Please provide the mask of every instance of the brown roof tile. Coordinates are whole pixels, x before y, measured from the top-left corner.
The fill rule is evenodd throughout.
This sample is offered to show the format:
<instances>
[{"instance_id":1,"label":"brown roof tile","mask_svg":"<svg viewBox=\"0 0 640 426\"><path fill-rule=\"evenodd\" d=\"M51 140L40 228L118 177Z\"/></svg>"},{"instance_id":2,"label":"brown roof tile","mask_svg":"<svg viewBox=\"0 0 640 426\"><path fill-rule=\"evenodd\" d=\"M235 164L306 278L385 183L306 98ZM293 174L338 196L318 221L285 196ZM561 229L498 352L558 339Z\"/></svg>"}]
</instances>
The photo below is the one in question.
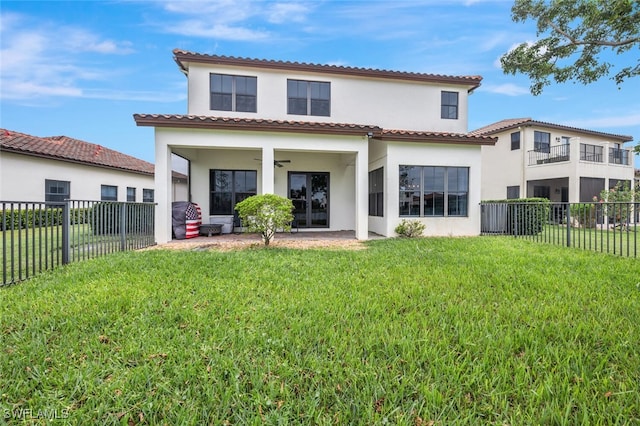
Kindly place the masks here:
<instances>
[{"instance_id":1,"label":"brown roof tile","mask_svg":"<svg viewBox=\"0 0 640 426\"><path fill-rule=\"evenodd\" d=\"M5 129L0 129L0 149L6 151L85 164L123 170L150 175L154 175L154 164L145 161L96 144L90 143L64 136L46 137L38 137Z\"/></svg>"},{"instance_id":2,"label":"brown roof tile","mask_svg":"<svg viewBox=\"0 0 640 426\"><path fill-rule=\"evenodd\" d=\"M496 143L497 139L490 136L439 132L396 130L386 130L377 126L354 124L318 122L288 121L265 119L237 118L206 116L181 115L141 114L134 114L134 118L138 126L214 129L309 133L320 134L335 134L359 136L369 134L376 140L396 140L416 142L449 143L464 143L469 144L492 145Z\"/></svg>"},{"instance_id":3,"label":"brown roof tile","mask_svg":"<svg viewBox=\"0 0 640 426\"><path fill-rule=\"evenodd\" d=\"M459 133L438 132L420 131L396 130L389 130L385 129L377 139L384 140L394 140L416 142L445 143L448 144L463 144L486 145L495 145L497 138L484 135L475 135Z\"/></svg>"},{"instance_id":4,"label":"brown roof tile","mask_svg":"<svg viewBox=\"0 0 640 426\"><path fill-rule=\"evenodd\" d=\"M134 118L138 126L167 127L175 127L182 128L187 127L196 128L237 129L257 131L291 132L306 133L337 134L360 135L381 132L378 126L337 123L292 121L265 119L237 118L206 116L183 115L143 114L134 114Z\"/></svg>"},{"instance_id":5,"label":"brown roof tile","mask_svg":"<svg viewBox=\"0 0 640 426\"><path fill-rule=\"evenodd\" d=\"M483 77L477 75L469 76L456 76L409 72L332 65L328 65L281 61L212 55L191 52L175 48L173 52L175 61L184 72L189 72L187 63L191 62L224 65L296 71L334 74L367 77L437 83L454 84L469 86L470 92L479 86Z\"/></svg>"},{"instance_id":6,"label":"brown roof tile","mask_svg":"<svg viewBox=\"0 0 640 426\"><path fill-rule=\"evenodd\" d=\"M505 119L470 132L473 135L489 135L515 128L523 126L533 126L543 128L547 128L580 133L613 139L621 142L625 142L633 140L633 136L614 134L578 128L562 125L539 121L528 118L515 118L513 119Z\"/></svg>"}]
</instances>

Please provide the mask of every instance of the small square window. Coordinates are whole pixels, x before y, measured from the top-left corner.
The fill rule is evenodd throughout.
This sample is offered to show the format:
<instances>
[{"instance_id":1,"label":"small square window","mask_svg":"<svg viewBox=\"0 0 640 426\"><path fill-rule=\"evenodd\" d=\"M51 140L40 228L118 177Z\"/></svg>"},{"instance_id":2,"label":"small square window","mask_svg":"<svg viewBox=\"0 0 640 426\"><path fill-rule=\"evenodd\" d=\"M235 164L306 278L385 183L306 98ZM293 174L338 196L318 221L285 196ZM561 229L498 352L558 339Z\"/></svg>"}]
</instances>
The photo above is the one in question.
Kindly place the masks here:
<instances>
[{"instance_id":1,"label":"small square window","mask_svg":"<svg viewBox=\"0 0 640 426\"><path fill-rule=\"evenodd\" d=\"M101 185L101 200L104 201L117 201L117 186L105 185Z\"/></svg>"}]
</instances>

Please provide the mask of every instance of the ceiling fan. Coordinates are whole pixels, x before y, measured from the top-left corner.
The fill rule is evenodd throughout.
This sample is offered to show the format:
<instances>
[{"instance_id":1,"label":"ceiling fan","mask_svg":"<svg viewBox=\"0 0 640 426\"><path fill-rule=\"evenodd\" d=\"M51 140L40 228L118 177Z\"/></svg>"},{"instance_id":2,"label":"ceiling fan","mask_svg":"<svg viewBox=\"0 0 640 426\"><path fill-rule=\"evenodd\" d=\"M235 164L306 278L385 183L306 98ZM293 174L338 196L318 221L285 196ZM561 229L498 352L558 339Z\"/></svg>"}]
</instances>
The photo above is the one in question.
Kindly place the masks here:
<instances>
[{"instance_id":1,"label":"ceiling fan","mask_svg":"<svg viewBox=\"0 0 640 426\"><path fill-rule=\"evenodd\" d=\"M290 163L291 161L292 160L284 159L282 160L274 160L274 166L281 167L279 168L283 167L283 164L286 163ZM260 162L263 161L259 158L255 158L253 159Z\"/></svg>"}]
</instances>

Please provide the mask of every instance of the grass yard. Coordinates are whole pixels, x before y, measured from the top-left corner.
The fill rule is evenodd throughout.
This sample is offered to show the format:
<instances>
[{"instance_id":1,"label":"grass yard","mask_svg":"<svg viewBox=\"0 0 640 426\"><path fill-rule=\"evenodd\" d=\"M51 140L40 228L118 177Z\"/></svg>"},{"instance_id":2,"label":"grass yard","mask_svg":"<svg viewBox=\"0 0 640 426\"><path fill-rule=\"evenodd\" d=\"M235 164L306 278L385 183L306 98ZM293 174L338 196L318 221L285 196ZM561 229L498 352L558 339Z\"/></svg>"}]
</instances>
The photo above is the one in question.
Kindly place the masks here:
<instances>
[{"instance_id":1,"label":"grass yard","mask_svg":"<svg viewBox=\"0 0 640 426\"><path fill-rule=\"evenodd\" d=\"M419 425L483 424L510 425L549 424L640 424L640 261L502 237L392 239L369 242L367 251L256 249L228 252L154 250L116 254L70 265L0 291L0 409L8 423L35 422L55 418L55 424L396 424Z\"/></svg>"}]
</instances>

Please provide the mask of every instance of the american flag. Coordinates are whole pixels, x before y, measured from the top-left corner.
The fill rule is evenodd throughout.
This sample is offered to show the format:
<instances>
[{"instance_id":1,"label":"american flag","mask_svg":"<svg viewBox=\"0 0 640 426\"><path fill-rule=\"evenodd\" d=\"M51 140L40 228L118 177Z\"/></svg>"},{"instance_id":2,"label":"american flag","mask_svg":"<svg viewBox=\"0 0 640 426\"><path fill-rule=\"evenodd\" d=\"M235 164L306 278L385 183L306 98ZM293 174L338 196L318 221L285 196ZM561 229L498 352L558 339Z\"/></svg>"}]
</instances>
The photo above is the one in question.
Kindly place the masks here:
<instances>
[{"instance_id":1,"label":"american flag","mask_svg":"<svg viewBox=\"0 0 640 426\"><path fill-rule=\"evenodd\" d=\"M201 210L198 204L190 203L187 207L185 214L186 218L186 234L185 238L196 238L199 234L199 230L201 223Z\"/></svg>"}]
</instances>

